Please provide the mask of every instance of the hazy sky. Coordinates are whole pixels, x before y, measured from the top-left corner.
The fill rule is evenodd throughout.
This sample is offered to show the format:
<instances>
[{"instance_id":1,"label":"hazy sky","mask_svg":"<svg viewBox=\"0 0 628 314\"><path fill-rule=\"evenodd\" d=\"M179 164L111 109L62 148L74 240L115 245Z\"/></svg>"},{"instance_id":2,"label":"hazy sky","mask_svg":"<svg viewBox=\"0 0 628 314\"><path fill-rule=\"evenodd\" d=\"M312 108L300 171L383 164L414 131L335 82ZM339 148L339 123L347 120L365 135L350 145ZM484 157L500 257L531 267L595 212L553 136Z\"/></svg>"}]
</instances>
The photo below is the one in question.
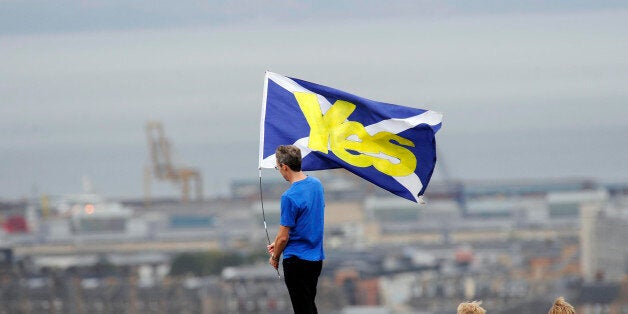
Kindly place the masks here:
<instances>
[{"instance_id":1,"label":"hazy sky","mask_svg":"<svg viewBox=\"0 0 628 314\"><path fill-rule=\"evenodd\" d=\"M14 198L41 192L56 194L80 191L80 177L88 174L104 194L116 196L141 196L141 174L147 159L144 125L149 120L161 120L183 161L202 169L209 190L223 188L229 178L256 178L259 111L265 70L328 85L372 99L444 112L444 127L437 135L442 160L451 176L466 179L506 179L548 177L589 177L602 180L628 180L628 144L628 109L628 4L624 1L531 1L516 4L506 1L401 1L381 7L379 1L225 1L213 2L185 1L176 6L150 1L0 1L0 198ZM177 194L172 188L163 188L165 194Z\"/></svg>"}]
</instances>

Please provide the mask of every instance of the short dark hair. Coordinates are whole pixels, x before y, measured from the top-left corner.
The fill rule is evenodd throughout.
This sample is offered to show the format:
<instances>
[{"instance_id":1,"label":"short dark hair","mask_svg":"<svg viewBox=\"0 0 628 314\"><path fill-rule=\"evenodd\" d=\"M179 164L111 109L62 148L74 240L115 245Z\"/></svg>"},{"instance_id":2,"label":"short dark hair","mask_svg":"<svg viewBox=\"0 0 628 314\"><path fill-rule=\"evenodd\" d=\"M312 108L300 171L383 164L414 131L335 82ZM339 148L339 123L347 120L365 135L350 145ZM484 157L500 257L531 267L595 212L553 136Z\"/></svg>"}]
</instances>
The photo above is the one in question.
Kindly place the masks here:
<instances>
[{"instance_id":1,"label":"short dark hair","mask_svg":"<svg viewBox=\"0 0 628 314\"><path fill-rule=\"evenodd\" d=\"M292 171L301 171L301 162L302 158L301 156L301 152L299 148L293 145L280 145L276 150L275 156L278 164L284 164L288 166Z\"/></svg>"}]
</instances>

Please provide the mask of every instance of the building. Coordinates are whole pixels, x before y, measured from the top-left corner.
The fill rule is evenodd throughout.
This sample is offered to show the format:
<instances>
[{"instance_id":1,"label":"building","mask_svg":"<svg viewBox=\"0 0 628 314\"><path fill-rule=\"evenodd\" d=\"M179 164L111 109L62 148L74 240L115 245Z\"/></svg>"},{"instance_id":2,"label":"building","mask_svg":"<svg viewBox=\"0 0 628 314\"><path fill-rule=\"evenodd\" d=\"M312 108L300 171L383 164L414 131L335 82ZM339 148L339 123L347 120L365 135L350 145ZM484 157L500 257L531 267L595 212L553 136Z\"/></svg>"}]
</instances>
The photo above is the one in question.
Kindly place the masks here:
<instances>
[{"instance_id":1,"label":"building","mask_svg":"<svg viewBox=\"0 0 628 314\"><path fill-rule=\"evenodd\" d=\"M603 280L608 281L618 282L622 280L626 274L628 269L628 245L626 245L626 239L628 239L628 218L624 210L619 210L608 207L605 203L590 203L584 204L581 208L581 230L580 234L582 274L585 281Z\"/></svg>"}]
</instances>

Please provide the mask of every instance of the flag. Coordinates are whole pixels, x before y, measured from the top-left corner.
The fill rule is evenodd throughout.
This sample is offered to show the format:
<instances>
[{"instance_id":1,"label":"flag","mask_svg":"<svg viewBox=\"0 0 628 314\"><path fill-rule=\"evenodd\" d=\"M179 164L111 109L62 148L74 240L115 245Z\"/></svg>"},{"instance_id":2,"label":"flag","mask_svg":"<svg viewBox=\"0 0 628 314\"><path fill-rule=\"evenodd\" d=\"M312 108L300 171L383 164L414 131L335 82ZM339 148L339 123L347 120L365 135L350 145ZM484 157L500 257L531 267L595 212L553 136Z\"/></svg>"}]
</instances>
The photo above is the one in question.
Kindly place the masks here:
<instances>
[{"instance_id":1,"label":"flag","mask_svg":"<svg viewBox=\"0 0 628 314\"><path fill-rule=\"evenodd\" d=\"M419 203L431 178L436 162L436 149L435 134L442 126L442 114L433 111L402 106L374 101L332 88L266 71L264 86L260 127L259 169L276 167L275 150L280 145L296 145L302 151L302 170L308 171L343 168L397 195Z\"/></svg>"}]
</instances>

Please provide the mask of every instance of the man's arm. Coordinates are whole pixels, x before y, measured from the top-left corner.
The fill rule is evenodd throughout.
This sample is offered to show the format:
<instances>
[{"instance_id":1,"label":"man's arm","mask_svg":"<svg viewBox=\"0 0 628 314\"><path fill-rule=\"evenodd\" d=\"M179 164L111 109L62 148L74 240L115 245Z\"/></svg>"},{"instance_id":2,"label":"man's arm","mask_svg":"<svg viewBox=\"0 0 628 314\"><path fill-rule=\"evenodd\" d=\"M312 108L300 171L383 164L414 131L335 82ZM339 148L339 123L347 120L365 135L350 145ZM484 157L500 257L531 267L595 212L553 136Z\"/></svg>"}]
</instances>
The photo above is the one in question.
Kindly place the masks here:
<instances>
[{"instance_id":1,"label":"man's arm","mask_svg":"<svg viewBox=\"0 0 628 314\"><path fill-rule=\"evenodd\" d=\"M277 235L273 243L270 244L267 248L270 255L269 263L275 268L277 269L278 267L280 257L287 244L289 238L289 234L290 228L280 225Z\"/></svg>"}]
</instances>

